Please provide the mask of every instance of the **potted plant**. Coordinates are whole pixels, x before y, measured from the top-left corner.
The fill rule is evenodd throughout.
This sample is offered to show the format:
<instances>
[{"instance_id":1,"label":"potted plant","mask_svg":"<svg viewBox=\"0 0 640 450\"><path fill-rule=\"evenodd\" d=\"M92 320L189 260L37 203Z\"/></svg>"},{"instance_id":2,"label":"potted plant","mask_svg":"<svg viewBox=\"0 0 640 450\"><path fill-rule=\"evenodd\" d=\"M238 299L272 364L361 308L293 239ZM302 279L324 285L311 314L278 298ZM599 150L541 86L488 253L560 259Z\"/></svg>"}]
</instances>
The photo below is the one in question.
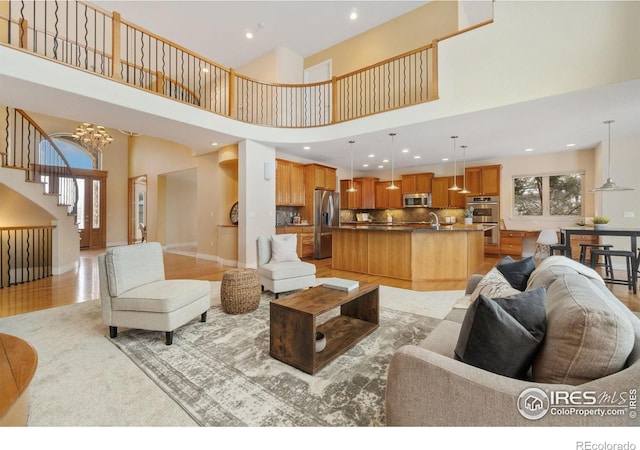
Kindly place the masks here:
<instances>
[{"instance_id":1,"label":"potted plant","mask_svg":"<svg viewBox=\"0 0 640 450\"><path fill-rule=\"evenodd\" d=\"M474 208L473 207L469 207L463 211L464 221L465 224L468 225L472 224L473 220L473 212Z\"/></svg>"},{"instance_id":2,"label":"potted plant","mask_svg":"<svg viewBox=\"0 0 640 450\"><path fill-rule=\"evenodd\" d=\"M609 218L601 216L597 216L593 218L594 229L601 229L606 228L610 220Z\"/></svg>"}]
</instances>

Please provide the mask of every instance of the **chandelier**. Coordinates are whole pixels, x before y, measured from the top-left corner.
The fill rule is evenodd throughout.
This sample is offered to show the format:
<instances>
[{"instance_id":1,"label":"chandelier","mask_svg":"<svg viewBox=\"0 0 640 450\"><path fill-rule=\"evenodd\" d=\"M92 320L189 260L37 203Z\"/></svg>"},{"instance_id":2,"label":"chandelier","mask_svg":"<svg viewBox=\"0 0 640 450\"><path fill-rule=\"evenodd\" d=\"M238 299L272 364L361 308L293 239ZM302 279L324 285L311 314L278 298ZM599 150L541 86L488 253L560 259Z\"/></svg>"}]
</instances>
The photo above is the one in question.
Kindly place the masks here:
<instances>
[{"instance_id":1,"label":"chandelier","mask_svg":"<svg viewBox=\"0 0 640 450\"><path fill-rule=\"evenodd\" d=\"M106 145L110 144L114 140L107 132L103 126L91 124L92 123L83 123L78 126L72 136L75 139L85 148L93 153L103 151Z\"/></svg>"}]
</instances>

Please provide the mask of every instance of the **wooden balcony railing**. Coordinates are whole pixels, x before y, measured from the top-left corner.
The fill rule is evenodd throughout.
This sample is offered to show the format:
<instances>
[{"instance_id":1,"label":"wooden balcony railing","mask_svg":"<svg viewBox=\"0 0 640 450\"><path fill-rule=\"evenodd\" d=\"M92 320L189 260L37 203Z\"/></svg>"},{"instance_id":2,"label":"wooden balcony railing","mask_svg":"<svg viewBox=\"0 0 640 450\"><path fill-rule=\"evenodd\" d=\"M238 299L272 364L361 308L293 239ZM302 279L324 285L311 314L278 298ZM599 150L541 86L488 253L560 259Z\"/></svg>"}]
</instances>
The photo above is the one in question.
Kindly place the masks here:
<instances>
[{"instance_id":1,"label":"wooden balcony railing","mask_svg":"<svg viewBox=\"0 0 640 450\"><path fill-rule=\"evenodd\" d=\"M52 242L54 226L32 226L30 227L0 227L0 288L11 286L52 276Z\"/></svg>"},{"instance_id":2,"label":"wooden balcony railing","mask_svg":"<svg viewBox=\"0 0 640 450\"><path fill-rule=\"evenodd\" d=\"M25 181L42 183L44 187L44 194L58 196L58 204L66 206L68 214L73 215L77 213L78 193L77 181L71 170L71 166L62 152L40 126L25 112L21 110L5 107L0 110L0 164L4 167L21 170L25 172Z\"/></svg>"},{"instance_id":3,"label":"wooden balcony railing","mask_svg":"<svg viewBox=\"0 0 640 450\"><path fill-rule=\"evenodd\" d=\"M309 84L283 84L262 82L236 73L121 18L117 12L111 13L80 1L12 1L8 1L8 16L0 15L0 22L6 22L7 36L0 36L0 41L95 74L126 83L237 120L260 125L285 128L312 127L338 123L437 99L437 40L421 48L325 82Z\"/></svg>"}]
</instances>

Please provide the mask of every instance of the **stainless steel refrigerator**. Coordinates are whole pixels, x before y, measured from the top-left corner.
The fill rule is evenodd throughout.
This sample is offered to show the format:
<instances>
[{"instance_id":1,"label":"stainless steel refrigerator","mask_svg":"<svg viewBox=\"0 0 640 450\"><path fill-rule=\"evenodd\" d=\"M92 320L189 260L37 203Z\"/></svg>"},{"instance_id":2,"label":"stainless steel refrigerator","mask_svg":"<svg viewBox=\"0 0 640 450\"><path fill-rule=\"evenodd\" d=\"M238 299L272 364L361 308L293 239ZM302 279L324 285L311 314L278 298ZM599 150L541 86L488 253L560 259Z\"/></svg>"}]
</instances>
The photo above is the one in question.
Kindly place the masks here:
<instances>
[{"instance_id":1,"label":"stainless steel refrigerator","mask_svg":"<svg viewBox=\"0 0 640 450\"><path fill-rule=\"evenodd\" d=\"M339 192L324 190L315 190L314 203L315 218L314 222L315 226L314 247L314 259L320 259L332 257L332 227L339 226L340 209L339 198Z\"/></svg>"}]
</instances>

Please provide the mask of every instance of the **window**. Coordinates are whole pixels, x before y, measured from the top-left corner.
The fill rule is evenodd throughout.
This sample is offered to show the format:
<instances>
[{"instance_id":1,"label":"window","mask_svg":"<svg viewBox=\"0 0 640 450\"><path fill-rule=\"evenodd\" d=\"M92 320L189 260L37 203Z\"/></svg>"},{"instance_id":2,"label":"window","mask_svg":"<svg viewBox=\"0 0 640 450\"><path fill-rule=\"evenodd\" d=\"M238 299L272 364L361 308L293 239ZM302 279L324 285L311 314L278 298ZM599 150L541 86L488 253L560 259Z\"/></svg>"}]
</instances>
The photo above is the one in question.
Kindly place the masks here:
<instances>
[{"instance_id":1,"label":"window","mask_svg":"<svg viewBox=\"0 0 640 450\"><path fill-rule=\"evenodd\" d=\"M513 177L513 217L541 216L562 217L582 216L582 202L583 186L582 179L585 173L569 173L539 176Z\"/></svg>"}]
</instances>

